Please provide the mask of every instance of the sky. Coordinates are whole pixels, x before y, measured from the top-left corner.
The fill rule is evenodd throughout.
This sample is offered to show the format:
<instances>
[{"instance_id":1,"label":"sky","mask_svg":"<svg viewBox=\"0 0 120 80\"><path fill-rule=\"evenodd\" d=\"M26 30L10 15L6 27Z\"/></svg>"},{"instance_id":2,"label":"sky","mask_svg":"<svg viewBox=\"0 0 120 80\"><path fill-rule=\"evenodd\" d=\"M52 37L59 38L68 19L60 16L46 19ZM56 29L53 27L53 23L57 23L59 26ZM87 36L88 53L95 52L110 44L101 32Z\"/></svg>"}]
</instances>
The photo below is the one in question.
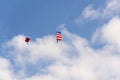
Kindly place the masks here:
<instances>
[{"instance_id":1,"label":"sky","mask_svg":"<svg viewBox=\"0 0 120 80\"><path fill-rule=\"evenodd\" d=\"M0 80L120 80L120 40L120 35L119 37L120 31L120 0L62 0L7 0L0 1ZM63 40L57 43L55 35L56 31L61 31ZM24 41L26 37L30 37L30 44L26 44Z\"/></svg>"}]
</instances>

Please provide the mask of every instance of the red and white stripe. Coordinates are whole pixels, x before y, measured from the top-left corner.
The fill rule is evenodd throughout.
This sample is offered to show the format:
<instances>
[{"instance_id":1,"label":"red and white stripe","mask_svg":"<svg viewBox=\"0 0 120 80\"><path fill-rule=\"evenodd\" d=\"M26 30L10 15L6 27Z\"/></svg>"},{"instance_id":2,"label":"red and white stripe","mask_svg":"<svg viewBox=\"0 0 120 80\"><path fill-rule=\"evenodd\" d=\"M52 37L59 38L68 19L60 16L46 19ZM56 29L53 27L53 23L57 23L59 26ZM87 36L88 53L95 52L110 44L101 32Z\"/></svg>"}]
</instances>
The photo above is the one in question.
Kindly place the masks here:
<instances>
[{"instance_id":1,"label":"red and white stripe","mask_svg":"<svg viewBox=\"0 0 120 80\"><path fill-rule=\"evenodd\" d=\"M62 34L56 33L56 39L57 41L61 41L62 39Z\"/></svg>"}]
</instances>

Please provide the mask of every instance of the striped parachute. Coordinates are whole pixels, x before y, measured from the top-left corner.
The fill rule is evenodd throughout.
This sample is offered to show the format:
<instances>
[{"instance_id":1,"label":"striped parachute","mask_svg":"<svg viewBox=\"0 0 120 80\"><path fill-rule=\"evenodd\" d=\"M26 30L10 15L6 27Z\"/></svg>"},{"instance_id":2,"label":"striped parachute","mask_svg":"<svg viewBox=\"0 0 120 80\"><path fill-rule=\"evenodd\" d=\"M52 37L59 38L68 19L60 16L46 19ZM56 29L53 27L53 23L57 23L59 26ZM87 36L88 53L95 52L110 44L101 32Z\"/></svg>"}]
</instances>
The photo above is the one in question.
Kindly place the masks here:
<instances>
[{"instance_id":1,"label":"striped parachute","mask_svg":"<svg viewBox=\"0 0 120 80\"><path fill-rule=\"evenodd\" d=\"M62 41L62 35L60 31L57 31L56 34L56 40L57 42Z\"/></svg>"}]
</instances>

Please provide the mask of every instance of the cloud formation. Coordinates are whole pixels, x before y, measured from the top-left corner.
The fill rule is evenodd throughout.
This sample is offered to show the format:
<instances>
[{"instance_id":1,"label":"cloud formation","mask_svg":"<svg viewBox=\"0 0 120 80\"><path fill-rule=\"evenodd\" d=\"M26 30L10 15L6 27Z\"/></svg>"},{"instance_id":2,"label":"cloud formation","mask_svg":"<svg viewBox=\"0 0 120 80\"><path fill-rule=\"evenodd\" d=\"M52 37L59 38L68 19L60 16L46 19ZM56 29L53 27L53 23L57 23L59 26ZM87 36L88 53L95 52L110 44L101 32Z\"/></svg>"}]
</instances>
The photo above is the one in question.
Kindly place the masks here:
<instances>
[{"instance_id":1,"label":"cloud formation","mask_svg":"<svg viewBox=\"0 0 120 80\"><path fill-rule=\"evenodd\" d=\"M94 5L90 5L85 8L82 13L80 17L74 21L77 23L81 22L81 18L82 19L97 20L100 19L98 20L103 19L101 20L106 19L110 19L114 17L120 17L120 7L119 3L120 5L120 0L106 0L105 4L102 5L102 7L95 8Z\"/></svg>"},{"instance_id":2,"label":"cloud formation","mask_svg":"<svg viewBox=\"0 0 120 80\"><path fill-rule=\"evenodd\" d=\"M119 14L119 0L111 0L106 3L106 7L103 9L93 9L92 5L88 7L83 11L85 19L86 18L90 18L97 19L101 17L102 15L102 19L105 15L109 15L111 18L109 21L101 26L101 28L96 29L96 30L92 37L92 41L93 45L97 45L95 43L104 44L103 46L99 47L96 49L91 46L91 41L88 40L70 32L66 29L63 29L64 24L62 27L63 41L58 43L57 43L55 39L55 35L48 35L43 37L39 37L27 44L24 42L25 36L26 35L19 35L15 36L5 44L4 45L4 49L6 53L7 57L8 58L2 57L0 57L0 80L120 80L120 36L119 38L120 30L120 26L119 28L120 22L120 18L115 16ZM99 14L104 13L101 15Z\"/></svg>"},{"instance_id":3,"label":"cloud formation","mask_svg":"<svg viewBox=\"0 0 120 80\"><path fill-rule=\"evenodd\" d=\"M56 43L54 35L49 35L42 38L38 38L34 41L32 41L28 46L24 41L25 36L24 35L20 35L16 36L6 44L5 48L10 50L8 51L7 49L7 54L11 54L13 58L9 58L8 60L2 58L1 61L4 64L0 64L6 69L1 68L0 66L0 70L6 70L4 71L3 71L6 75L5 77L3 76L0 77L1 79L6 80L55 80L102 80L119 80L120 78L120 61L119 48L113 46L119 45L119 41L115 41L120 38L118 36L114 36L118 33L118 27L115 28L114 26L119 24L120 20L116 18L117 19L112 19L109 23L105 24L99 31L102 37L100 39L108 42L103 47L99 49L95 49L91 47L90 47L89 43L91 43L89 41L81 37L71 33L65 29L65 30L62 31L64 40L60 43ZM109 30L113 30L114 31L110 33L109 34ZM10 59L12 59L13 63L10 62ZM98 37L96 37L96 40L98 40ZM10 79L6 79L6 76L8 78ZM113 33L113 37L111 34ZM114 44L112 43L117 42ZM32 74L29 73L33 72L32 73ZM13 77L16 76L16 78Z\"/></svg>"},{"instance_id":4,"label":"cloud formation","mask_svg":"<svg viewBox=\"0 0 120 80\"><path fill-rule=\"evenodd\" d=\"M120 35L119 37L120 31L120 25L119 27L120 23L120 18L116 17L114 18L112 18L108 23L103 25L104 26L96 30L96 32L95 32L93 37L93 41L95 41L95 39L99 38L100 39L101 37L102 42L104 42L110 44L117 44L115 45L120 44Z\"/></svg>"},{"instance_id":5,"label":"cloud formation","mask_svg":"<svg viewBox=\"0 0 120 80\"><path fill-rule=\"evenodd\" d=\"M12 66L9 61L10 60L8 60L4 58L0 57L0 80L15 80L15 76L13 74L11 67Z\"/></svg>"}]
</instances>

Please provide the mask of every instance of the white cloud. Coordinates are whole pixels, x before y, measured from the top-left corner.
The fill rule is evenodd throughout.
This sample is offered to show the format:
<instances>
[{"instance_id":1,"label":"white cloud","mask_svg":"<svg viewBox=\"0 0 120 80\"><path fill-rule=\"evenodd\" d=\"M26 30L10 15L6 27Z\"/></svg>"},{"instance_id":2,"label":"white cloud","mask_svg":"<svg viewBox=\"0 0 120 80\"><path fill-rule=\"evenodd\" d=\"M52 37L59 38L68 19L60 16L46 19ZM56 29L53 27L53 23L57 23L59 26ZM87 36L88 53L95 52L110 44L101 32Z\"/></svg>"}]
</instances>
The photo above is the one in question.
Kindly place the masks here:
<instances>
[{"instance_id":1,"label":"white cloud","mask_svg":"<svg viewBox=\"0 0 120 80\"><path fill-rule=\"evenodd\" d=\"M90 5L91 6L86 7L83 12L82 15L86 18L96 19L97 18L101 16L101 14L99 10L92 9L94 8Z\"/></svg>"},{"instance_id":2,"label":"white cloud","mask_svg":"<svg viewBox=\"0 0 120 80\"><path fill-rule=\"evenodd\" d=\"M34 41L31 41L29 45L27 45L24 41L25 36L23 35L19 35L15 37L6 44L5 48L11 49L7 52L14 56L12 59L14 63L12 66L18 66L22 69L17 71L19 72L13 75L18 77L17 78L16 80L64 80L112 80L119 80L120 78L120 61L120 57L119 52L120 52L119 48L115 48L116 44L119 43L119 36L116 35L119 34L119 29L118 25L120 24L119 18L113 18L109 23L104 25L100 30L99 28L97 33L95 33L97 37L94 39L96 40L100 39L108 43L101 49L96 50L91 47L90 47L89 43L86 39L82 38L81 37L71 33L65 29L62 31L63 37L63 41L59 43L56 43L55 38L55 36L51 35L46 36L42 38L38 38ZM29 75L29 71L27 69L31 67L29 66L34 66L29 69L35 73ZM14 72L8 70L7 74L12 73ZM34 68L38 69L35 72L32 70L36 70L32 68ZM17 70L14 67L13 70ZM46 65L44 65L48 63L50 64ZM8 76L11 78L11 75ZM12 79L10 80L14 80L16 79Z\"/></svg>"},{"instance_id":3,"label":"white cloud","mask_svg":"<svg viewBox=\"0 0 120 80\"><path fill-rule=\"evenodd\" d=\"M13 77L13 72L11 68L11 64L10 63L7 59L0 57L0 80L16 80L15 77L14 75Z\"/></svg>"},{"instance_id":4,"label":"white cloud","mask_svg":"<svg viewBox=\"0 0 120 80\"><path fill-rule=\"evenodd\" d=\"M108 1L107 2L106 9L111 11L112 12L119 13L120 12L119 8L120 10L120 4L119 6L120 0L110 0Z\"/></svg>"},{"instance_id":5,"label":"white cloud","mask_svg":"<svg viewBox=\"0 0 120 80\"><path fill-rule=\"evenodd\" d=\"M99 37L99 40L103 40L101 41L106 43L107 42L109 44L113 44L120 45L120 35L119 37L120 31L120 25L119 27L120 23L120 18L116 18L118 17L111 19L110 21L101 28L96 31L93 37L93 41L96 41L97 38L97 41Z\"/></svg>"},{"instance_id":6,"label":"white cloud","mask_svg":"<svg viewBox=\"0 0 120 80\"><path fill-rule=\"evenodd\" d=\"M119 3L120 5L120 0L107 0L106 3L106 4L101 5L104 7L96 8L95 8L91 5L88 6L83 10L82 14L79 18L74 21L77 23L78 23L83 20L80 19L88 19L92 20L101 19L110 19L116 16L116 17L120 16L120 7Z\"/></svg>"}]
</instances>

